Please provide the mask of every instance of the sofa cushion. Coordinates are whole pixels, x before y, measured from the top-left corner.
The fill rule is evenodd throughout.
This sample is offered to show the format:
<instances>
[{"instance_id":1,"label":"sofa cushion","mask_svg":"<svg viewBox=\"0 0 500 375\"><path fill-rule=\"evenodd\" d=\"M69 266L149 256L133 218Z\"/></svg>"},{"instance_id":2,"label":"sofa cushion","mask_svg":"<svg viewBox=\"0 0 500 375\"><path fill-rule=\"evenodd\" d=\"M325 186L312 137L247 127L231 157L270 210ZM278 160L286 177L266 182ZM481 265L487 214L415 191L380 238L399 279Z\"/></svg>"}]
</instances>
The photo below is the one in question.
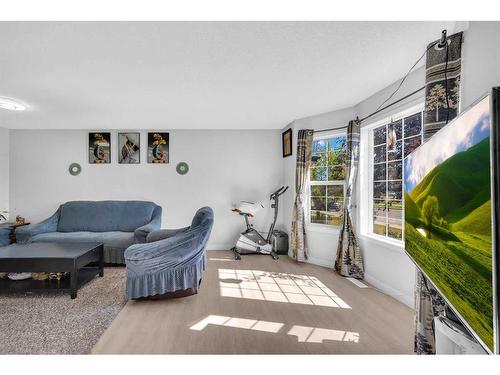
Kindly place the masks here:
<instances>
[{"instance_id":1,"label":"sofa cushion","mask_svg":"<svg viewBox=\"0 0 500 375\"><path fill-rule=\"evenodd\" d=\"M104 244L105 248L125 249L135 243L134 232L121 232L115 231L113 232L72 232L70 233L54 232L39 234L32 237L32 242L66 242L64 243L73 242L99 242Z\"/></svg>"},{"instance_id":2,"label":"sofa cushion","mask_svg":"<svg viewBox=\"0 0 500 375\"><path fill-rule=\"evenodd\" d=\"M108 232L113 231L132 232L136 229L150 222L153 216L153 212L157 205L152 202L140 201L73 201L62 204L57 230L59 232L80 232L84 231L97 232Z\"/></svg>"}]
</instances>

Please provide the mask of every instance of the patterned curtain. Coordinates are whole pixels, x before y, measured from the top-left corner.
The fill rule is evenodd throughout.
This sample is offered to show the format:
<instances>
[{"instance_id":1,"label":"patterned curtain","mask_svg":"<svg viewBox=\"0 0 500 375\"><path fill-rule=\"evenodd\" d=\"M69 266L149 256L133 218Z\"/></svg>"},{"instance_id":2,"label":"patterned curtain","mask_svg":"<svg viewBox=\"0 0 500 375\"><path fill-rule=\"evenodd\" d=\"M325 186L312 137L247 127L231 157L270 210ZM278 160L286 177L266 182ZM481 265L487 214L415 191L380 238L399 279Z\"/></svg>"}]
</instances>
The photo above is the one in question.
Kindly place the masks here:
<instances>
[{"instance_id":1,"label":"patterned curtain","mask_svg":"<svg viewBox=\"0 0 500 375\"><path fill-rule=\"evenodd\" d=\"M306 240L305 223L305 208L304 193L306 184L309 174L309 168L311 163L311 159L313 135L313 130L308 129L304 129L298 131L296 168L296 178L295 182L296 192L293 211L291 233L291 243L294 259L301 261L307 260L308 256L308 252Z\"/></svg>"},{"instance_id":2,"label":"patterned curtain","mask_svg":"<svg viewBox=\"0 0 500 375\"><path fill-rule=\"evenodd\" d=\"M447 44L442 49L438 49L436 41L429 45L426 60L426 92L424 118L424 140L426 141L459 113L460 91L462 33L458 33L447 38ZM437 291L426 279L422 273L417 269L415 293L415 305L416 309L415 324L414 351L418 354L435 354L435 334L433 318L444 314L446 303Z\"/></svg>"},{"instance_id":3,"label":"patterned curtain","mask_svg":"<svg viewBox=\"0 0 500 375\"><path fill-rule=\"evenodd\" d=\"M457 115L459 111L460 93L461 61L462 33L458 33L451 36L447 39L447 44L440 50L435 41L429 45L426 60L426 89L424 120L424 140L426 141Z\"/></svg>"},{"instance_id":4,"label":"patterned curtain","mask_svg":"<svg viewBox=\"0 0 500 375\"><path fill-rule=\"evenodd\" d=\"M436 316L444 315L446 304L444 300L437 291L427 281L424 275L417 269L416 280L415 303L416 314L415 315L415 327L414 350L416 354L435 354L435 338L433 321Z\"/></svg>"},{"instance_id":5,"label":"patterned curtain","mask_svg":"<svg viewBox=\"0 0 500 375\"><path fill-rule=\"evenodd\" d=\"M346 184L345 203L343 215L343 224L341 228L339 238L335 263L335 270L343 276L352 277L359 279L364 279L364 270L363 261L360 248L356 237L352 220L352 196L355 186L359 163L360 124L358 120L354 120L349 122L347 133L347 149L346 172Z\"/></svg>"}]
</instances>

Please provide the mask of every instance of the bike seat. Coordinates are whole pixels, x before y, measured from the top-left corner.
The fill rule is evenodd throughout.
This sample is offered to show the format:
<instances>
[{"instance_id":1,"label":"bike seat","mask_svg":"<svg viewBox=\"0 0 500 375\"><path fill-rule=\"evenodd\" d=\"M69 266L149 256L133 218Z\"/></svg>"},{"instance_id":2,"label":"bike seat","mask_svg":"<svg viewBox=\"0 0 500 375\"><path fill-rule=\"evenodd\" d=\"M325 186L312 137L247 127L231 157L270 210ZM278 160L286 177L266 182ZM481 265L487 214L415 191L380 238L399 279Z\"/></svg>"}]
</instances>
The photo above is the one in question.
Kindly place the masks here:
<instances>
[{"instance_id":1,"label":"bike seat","mask_svg":"<svg viewBox=\"0 0 500 375\"><path fill-rule=\"evenodd\" d=\"M232 209L233 212L237 212L241 215L247 215L253 217L254 217L256 213L264 208L264 205L260 202L253 203L255 202L253 202L241 201L237 206Z\"/></svg>"}]
</instances>

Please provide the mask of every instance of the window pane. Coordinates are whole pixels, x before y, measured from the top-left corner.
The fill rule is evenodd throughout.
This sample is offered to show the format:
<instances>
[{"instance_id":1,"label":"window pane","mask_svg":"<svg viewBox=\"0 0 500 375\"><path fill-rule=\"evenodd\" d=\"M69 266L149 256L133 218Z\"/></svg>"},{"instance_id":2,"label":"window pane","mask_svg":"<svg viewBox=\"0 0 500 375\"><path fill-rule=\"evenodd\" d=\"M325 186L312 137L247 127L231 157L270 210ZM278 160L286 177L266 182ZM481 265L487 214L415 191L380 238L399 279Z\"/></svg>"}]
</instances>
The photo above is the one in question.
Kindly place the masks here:
<instances>
[{"instance_id":1,"label":"window pane","mask_svg":"<svg viewBox=\"0 0 500 375\"><path fill-rule=\"evenodd\" d=\"M402 198L402 182L400 181L392 181L388 182L388 190L387 194L389 198L397 200L401 200Z\"/></svg>"},{"instance_id":2,"label":"window pane","mask_svg":"<svg viewBox=\"0 0 500 375\"><path fill-rule=\"evenodd\" d=\"M327 179L327 168L325 167L314 167L316 168L311 168L310 180L313 181L326 181Z\"/></svg>"},{"instance_id":3,"label":"window pane","mask_svg":"<svg viewBox=\"0 0 500 375\"><path fill-rule=\"evenodd\" d=\"M409 138L404 140L404 155L405 157L415 150L421 143L421 137L420 135L415 137Z\"/></svg>"},{"instance_id":4,"label":"window pane","mask_svg":"<svg viewBox=\"0 0 500 375\"><path fill-rule=\"evenodd\" d=\"M329 142L329 150L334 150L344 152L346 151L346 136L338 136L340 137L335 137L330 139Z\"/></svg>"},{"instance_id":5,"label":"window pane","mask_svg":"<svg viewBox=\"0 0 500 375\"><path fill-rule=\"evenodd\" d=\"M373 204L373 216L384 217L386 216L387 203L386 200L374 199Z\"/></svg>"},{"instance_id":6,"label":"window pane","mask_svg":"<svg viewBox=\"0 0 500 375\"><path fill-rule=\"evenodd\" d=\"M339 212L338 214L326 214L326 216L327 224L334 225L341 225L342 223L342 216Z\"/></svg>"},{"instance_id":7,"label":"window pane","mask_svg":"<svg viewBox=\"0 0 500 375\"><path fill-rule=\"evenodd\" d=\"M311 197L311 210L315 210L326 211L326 198L316 197Z\"/></svg>"},{"instance_id":8,"label":"window pane","mask_svg":"<svg viewBox=\"0 0 500 375\"><path fill-rule=\"evenodd\" d=\"M328 181L333 181L344 180L345 178L345 166L339 165L335 166L332 166L328 167Z\"/></svg>"},{"instance_id":9,"label":"window pane","mask_svg":"<svg viewBox=\"0 0 500 375\"><path fill-rule=\"evenodd\" d=\"M393 122L393 124L394 130L396 134L396 138L397 140L401 140L402 136L402 120L397 120L399 121Z\"/></svg>"},{"instance_id":10,"label":"window pane","mask_svg":"<svg viewBox=\"0 0 500 375\"><path fill-rule=\"evenodd\" d=\"M373 168L373 177L374 181L386 180L387 179L386 172L386 164L384 163L380 164L375 164Z\"/></svg>"},{"instance_id":11,"label":"window pane","mask_svg":"<svg viewBox=\"0 0 500 375\"><path fill-rule=\"evenodd\" d=\"M327 196L330 197L343 197L344 195L344 189L343 185L328 185L327 192Z\"/></svg>"},{"instance_id":12,"label":"window pane","mask_svg":"<svg viewBox=\"0 0 500 375\"><path fill-rule=\"evenodd\" d=\"M374 187L373 196L374 198L385 199L386 195L387 182L376 182L374 183Z\"/></svg>"},{"instance_id":13,"label":"window pane","mask_svg":"<svg viewBox=\"0 0 500 375\"><path fill-rule=\"evenodd\" d=\"M374 217L373 220L373 233L380 235L386 236L386 224L385 217L379 218L381 217Z\"/></svg>"},{"instance_id":14,"label":"window pane","mask_svg":"<svg viewBox=\"0 0 500 375\"><path fill-rule=\"evenodd\" d=\"M393 219L402 220L403 218L403 204L401 200L396 200L390 199L387 201L387 205L388 217Z\"/></svg>"},{"instance_id":15,"label":"window pane","mask_svg":"<svg viewBox=\"0 0 500 375\"><path fill-rule=\"evenodd\" d=\"M402 141L397 141L393 150L388 152L387 155L387 157L389 161L394 160L402 159Z\"/></svg>"},{"instance_id":16,"label":"window pane","mask_svg":"<svg viewBox=\"0 0 500 375\"><path fill-rule=\"evenodd\" d=\"M344 181L346 173L346 136L342 135L313 141L313 161L310 170L310 180L319 182L336 181ZM317 185L312 183L310 186L310 219L311 223L315 223L335 225L341 224L341 216L343 212L344 200L344 185L331 183L327 185Z\"/></svg>"},{"instance_id":17,"label":"window pane","mask_svg":"<svg viewBox=\"0 0 500 375\"><path fill-rule=\"evenodd\" d=\"M418 147L421 143L423 127L422 120L422 111L400 120L388 123L373 130L373 187L373 200L372 204L373 210L373 233L402 240L404 214L403 209L403 186L402 182L403 172L403 159Z\"/></svg>"},{"instance_id":18,"label":"window pane","mask_svg":"<svg viewBox=\"0 0 500 375\"><path fill-rule=\"evenodd\" d=\"M405 138L416 135L420 134L422 130L422 117L420 112L416 114L408 117L404 119L404 134Z\"/></svg>"},{"instance_id":19,"label":"window pane","mask_svg":"<svg viewBox=\"0 0 500 375\"><path fill-rule=\"evenodd\" d=\"M336 165L341 164L341 165L345 164L346 158L346 153L336 150L338 151L332 151L328 152L328 155L326 163L329 165Z\"/></svg>"},{"instance_id":20,"label":"window pane","mask_svg":"<svg viewBox=\"0 0 500 375\"><path fill-rule=\"evenodd\" d=\"M402 239L402 220L390 220L389 223L387 236L393 238L398 239Z\"/></svg>"},{"instance_id":21,"label":"window pane","mask_svg":"<svg viewBox=\"0 0 500 375\"><path fill-rule=\"evenodd\" d=\"M401 123L399 122L394 122L396 123L392 123L388 124L387 129L387 148L388 152L392 152L394 149L396 142L397 139L401 139ZM399 138L398 135L398 130L399 132Z\"/></svg>"},{"instance_id":22,"label":"window pane","mask_svg":"<svg viewBox=\"0 0 500 375\"><path fill-rule=\"evenodd\" d=\"M328 156L327 153L320 153L316 154L313 154L311 159L312 161L312 167L321 166L325 166L327 163Z\"/></svg>"},{"instance_id":23,"label":"window pane","mask_svg":"<svg viewBox=\"0 0 500 375\"><path fill-rule=\"evenodd\" d=\"M342 198L328 198L327 201L327 211L332 212L341 212L343 211L344 199Z\"/></svg>"},{"instance_id":24,"label":"window pane","mask_svg":"<svg viewBox=\"0 0 500 375\"><path fill-rule=\"evenodd\" d=\"M386 127L384 124L384 126L374 129L373 133L374 141L374 146L386 143Z\"/></svg>"},{"instance_id":25,"label":"window pane","mask_svg":"<svg viewBox=\"0 0 500 375\"><path fill-rule=\"evenodd\" d=\"M312 149L312 153L315 154L323 152L326 152L327 145L327 141L322 139L323 140L314 140L313 142Z\"/></svg>"},{"instance_id":26,"label":"window pane","mask_svg":"<svg viewBox=\"0 0 500 375\"><path fill-rule=\"evenodd\" d=\"M311 188L311 196L318 196L322 197L326 196L326 186L318 185L312 185Z\"/></svg>"},{"instance_id":27,"label":"window pane","mask_svg":"<svg viewBox=\"0 0 500 375\"><path fill-rule=\"evenodd\" d=\"M311 223L318 223L325 224L326 222L326 216L324 213L317 211L311 211Z\"/></svg>"},{"instance_id":28,"label":"window pane","mask_svg":"<svg viewBox=\"0 0 500 375\"><path fill-rule=\"evenodd\" d=\"M398 161L392 162L387 164L388 168L388 175L387 179L390 180L401 180L402 178L402 159Z\"/></svg>"},{"instance_id":29,"label":"window pane","mask_svg":"<svg viewBox=\"0 0 500 375\"><path fill-rule=\"evenodd\" d=\"M386 147L387 146L383 145L374 148L374 157L373 162L376 163L385 162L386 160Z\"/></svg>"}]
</instances>

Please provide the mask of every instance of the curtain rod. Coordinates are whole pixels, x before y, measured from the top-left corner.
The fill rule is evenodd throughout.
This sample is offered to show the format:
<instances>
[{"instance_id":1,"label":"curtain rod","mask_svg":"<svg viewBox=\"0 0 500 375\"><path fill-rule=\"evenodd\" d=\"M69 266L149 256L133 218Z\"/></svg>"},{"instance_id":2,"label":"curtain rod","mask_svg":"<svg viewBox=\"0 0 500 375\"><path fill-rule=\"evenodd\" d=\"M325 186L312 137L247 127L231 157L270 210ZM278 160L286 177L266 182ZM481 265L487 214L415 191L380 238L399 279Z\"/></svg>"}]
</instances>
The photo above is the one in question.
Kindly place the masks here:
<instances>
[{"instance_id":1,"label":"curtain rod","mask_svg":"<svg viewBox=\"0 0 500 375\"><path fill-rule=\"evenodd\" d=\"M379 109L363 118L359 120L361 124L362 122L387 109L394 105L399 103L404 100L412 96L425 89L426 87L425 85L407 95L384 107Z\"/></svg>"},{"instance_id":2,"label":"curtain rod","mask_svg":"<svg viewBox=\"0 0 500 375\"><path fill-rule=\"evenodd\" d=\"M363 118L359 120L360 123L387 109L394 105L395 105L408 98L412 96L425 89L426 86L424 86L420 88L403 97L384 107L379 109ZM349 126L343 126L339 127L329 128L327 129L315 130L314 133L319 133L329 131L344 129L345 129Z\"/></svg>"}]
</instances>

